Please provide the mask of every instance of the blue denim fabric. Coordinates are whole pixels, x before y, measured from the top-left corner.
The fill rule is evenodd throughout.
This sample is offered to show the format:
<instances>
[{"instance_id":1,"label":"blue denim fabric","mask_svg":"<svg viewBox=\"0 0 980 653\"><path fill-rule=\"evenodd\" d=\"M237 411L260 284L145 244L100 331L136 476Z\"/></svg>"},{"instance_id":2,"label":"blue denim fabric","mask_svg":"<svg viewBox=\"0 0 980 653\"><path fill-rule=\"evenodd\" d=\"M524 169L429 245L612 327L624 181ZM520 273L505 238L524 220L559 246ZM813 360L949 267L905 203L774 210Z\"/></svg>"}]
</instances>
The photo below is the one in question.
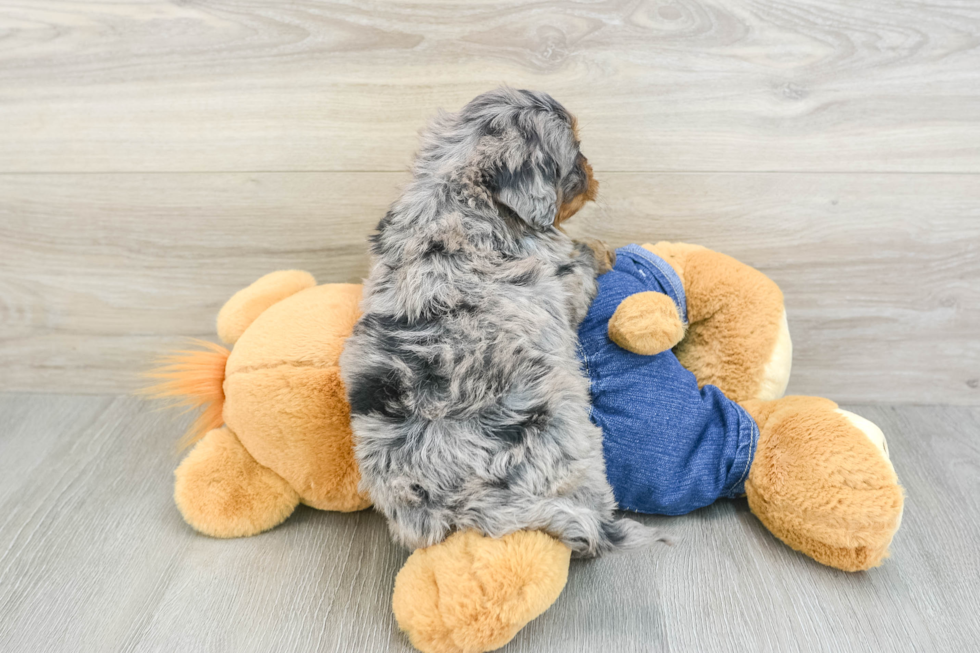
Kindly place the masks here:
<instances>
[{"instance_id":1,"label":"blue denim fabric","mask_svg":"<svg viewBox=\"0 0 980 653\"><path fill-rule=\"evenodd\" d=\"M631 245L618 250L615 268L599 278L599 292L579 330L580 353L591 384L593 423L602 428L607 475L621 509L653 514L680 515L707 505L722 497L735 497L744 493L744 484L758 441L758 428L747 412L710 384L699 390L695 376L683 367L671 350L650 357L625 351L608 338L608 322L622 300L638 292L653 291L669 295L686 322L686 299L681 281L667 262L639 246Z\"/></svg>"}]
</instances>

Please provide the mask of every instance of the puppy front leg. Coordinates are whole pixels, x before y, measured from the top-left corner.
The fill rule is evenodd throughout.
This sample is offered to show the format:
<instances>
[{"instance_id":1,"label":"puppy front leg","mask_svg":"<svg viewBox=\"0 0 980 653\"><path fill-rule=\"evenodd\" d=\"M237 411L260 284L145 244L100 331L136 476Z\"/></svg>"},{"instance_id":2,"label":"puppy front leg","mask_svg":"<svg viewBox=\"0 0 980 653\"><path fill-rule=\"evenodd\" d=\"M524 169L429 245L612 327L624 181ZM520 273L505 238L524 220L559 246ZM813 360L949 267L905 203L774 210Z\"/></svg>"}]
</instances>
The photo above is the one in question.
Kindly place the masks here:
<instances>
[{"instance_id":1,"label":"puppy front leg","mask_svg":"<svg viewBox=\"0 0 980 653\"><path fill-rule=\"evenodd\" d=\"M558 267L558 275L562 280L566 293L566 300L572 326L576 327L584 318L597 291L596 278L611 269L615 263L615 252L607 247L603 242L596 240L575 241L570 260Z\"/></svg>"},{"instance_id":2,"label":"puppy front leg","mask_svg":"<svg viewBox=\"0 0 980 653\"><path fill-rule=\"evenodd\" d=\"M587 247L592 253L595 264L595 272L594 276L599 276L609 271L614 267L616 260L616 255L615 250L609 248L605 242L595 239L590 239L583 241L575 241L576 248Z\"/></svg>"}]
</instances>

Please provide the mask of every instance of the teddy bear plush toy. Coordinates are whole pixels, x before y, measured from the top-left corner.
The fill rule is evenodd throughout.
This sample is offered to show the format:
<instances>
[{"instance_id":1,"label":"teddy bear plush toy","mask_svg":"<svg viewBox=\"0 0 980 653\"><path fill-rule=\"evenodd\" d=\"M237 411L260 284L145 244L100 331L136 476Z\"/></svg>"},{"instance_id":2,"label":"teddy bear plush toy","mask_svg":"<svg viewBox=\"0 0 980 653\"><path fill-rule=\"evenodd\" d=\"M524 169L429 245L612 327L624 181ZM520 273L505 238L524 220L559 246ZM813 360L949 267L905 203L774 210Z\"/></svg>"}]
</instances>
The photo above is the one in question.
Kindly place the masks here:
<instances>
[{"instance_id":1,"label":"teddy bear plush toy","mask_svg":"<svg viewBox=\"0 0 980 653\"><path fill-rule=\"evenodd\" d=\"M822 397L782 397L789 377L792 353L781 291L765 275L725 255L694 245L662 243L619 249L614 269L600 278L598 294L579 331L583 369L590 379L594 420L603 430L606 472L622 509L654 514L683 514L724 497L746 496L752 513L780 540L825 565L852 572L880 565L902 517L903 496L880 429ZM157 372L156 396L179 397L203 410L190 435L197 443L175 471L175 500L187 524L215 538L255 535L284 521L300 503L322 510L357 511L372 503L360 490L347 402L337 361L357 319L362 287L351 284L317 284L310 274L298 271L272 272L231 297L217 316L217 334L232 350L216 345L173 354ZM399 624L416 647L426 652L472 652L498 649L555 601L565 585L571 551L544 532L520 531L496 540L470 531L454 533L440 544L413 552L396 578L392 606Z\"/></svg>"}]
</instances>

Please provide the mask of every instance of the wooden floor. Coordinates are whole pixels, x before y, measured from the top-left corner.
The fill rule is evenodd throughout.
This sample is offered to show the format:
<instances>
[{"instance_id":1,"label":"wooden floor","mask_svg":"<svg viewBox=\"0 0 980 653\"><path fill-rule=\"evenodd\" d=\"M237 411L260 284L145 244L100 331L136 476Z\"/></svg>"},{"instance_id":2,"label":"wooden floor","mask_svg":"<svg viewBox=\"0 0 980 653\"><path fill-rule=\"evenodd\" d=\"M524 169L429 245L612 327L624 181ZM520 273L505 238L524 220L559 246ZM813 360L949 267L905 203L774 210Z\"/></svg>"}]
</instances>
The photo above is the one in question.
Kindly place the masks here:
<instances>
[{"instance_id":1,"label":"wooden floor","mask_svg":"<svg viewBox=\"0 0 980 653\"><path fill-rule=\"evenodd\" d=\"M394 576L408 554L391 543L382 517L370 510L354 514L325 513L302 508L278 529L250 539L214 540L195 533L183 523L172 501L173 443L183 424L129 396L0 395L0 651L23 653L138 651L233 651L237 652L304 651L371 652L412 650L393 622L389 604ZM980 523L980 408L847 406L881 425L908 496L903 523L884 566L866 573L849 574L822 567L777 542L748 511L744 500L725 501L681 518L642 518L670 532L676 545L573 564L568 585L556 604L503 650L508 652L649 651L896 652L971 651L980 639L980 573L977 561Z\"/></svg>"}]
</instances>

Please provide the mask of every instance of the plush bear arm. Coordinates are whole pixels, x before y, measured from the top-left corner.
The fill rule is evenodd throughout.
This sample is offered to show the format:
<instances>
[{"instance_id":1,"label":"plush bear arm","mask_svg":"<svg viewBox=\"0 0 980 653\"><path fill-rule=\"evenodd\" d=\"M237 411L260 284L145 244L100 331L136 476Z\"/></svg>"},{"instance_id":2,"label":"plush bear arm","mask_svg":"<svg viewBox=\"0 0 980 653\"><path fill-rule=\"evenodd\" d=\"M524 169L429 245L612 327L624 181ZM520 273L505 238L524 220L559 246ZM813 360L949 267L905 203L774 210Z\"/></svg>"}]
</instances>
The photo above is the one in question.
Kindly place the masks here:
<instances>
[{"instance_id":1,"label":"plush bear arm","mask_svg":"<svg viewBox=\"0 0 980 653\"><path fill-rule=\"evenodd\" d=\"M314 277L308 272L296 270L275 271L265 275L247 287L239 291L228 300L219 312L217 319L217 332L220 339L227 344L234 344L246 329L261 313L274 304L302 290L317 285Z\"/></svg>"},{"instance_id":2,"label":"plush bear arm","mask_svg":"<svg viewBox=\"0 0 980 653\"><path fill-rule=\"evenodd\" d=\"M656 292L648 291L632 295L621 302L609 322L608 328L610 339L622 348L640 355L655 355L672 348L684 338L685 326L673 301L669 296Z\"/></svg>"},{"instance_id":3,"label":"plush bear arm","mask_svg":"<svg viewBox=\"0 0 980 653\"><path fill-rule=\"evenodd\" d=\"M776 284L759 271L726 255L695 245L662 242L643 247L667 261L682 280L686 294L688 327L684 340L673 350L682 365L695 374L700 386L708 384L717 386L731 399L738 401L753 399L771 400L782 396L789 378L792 359L792 347L781 292Z\"/></svg>"}]
</instances>

